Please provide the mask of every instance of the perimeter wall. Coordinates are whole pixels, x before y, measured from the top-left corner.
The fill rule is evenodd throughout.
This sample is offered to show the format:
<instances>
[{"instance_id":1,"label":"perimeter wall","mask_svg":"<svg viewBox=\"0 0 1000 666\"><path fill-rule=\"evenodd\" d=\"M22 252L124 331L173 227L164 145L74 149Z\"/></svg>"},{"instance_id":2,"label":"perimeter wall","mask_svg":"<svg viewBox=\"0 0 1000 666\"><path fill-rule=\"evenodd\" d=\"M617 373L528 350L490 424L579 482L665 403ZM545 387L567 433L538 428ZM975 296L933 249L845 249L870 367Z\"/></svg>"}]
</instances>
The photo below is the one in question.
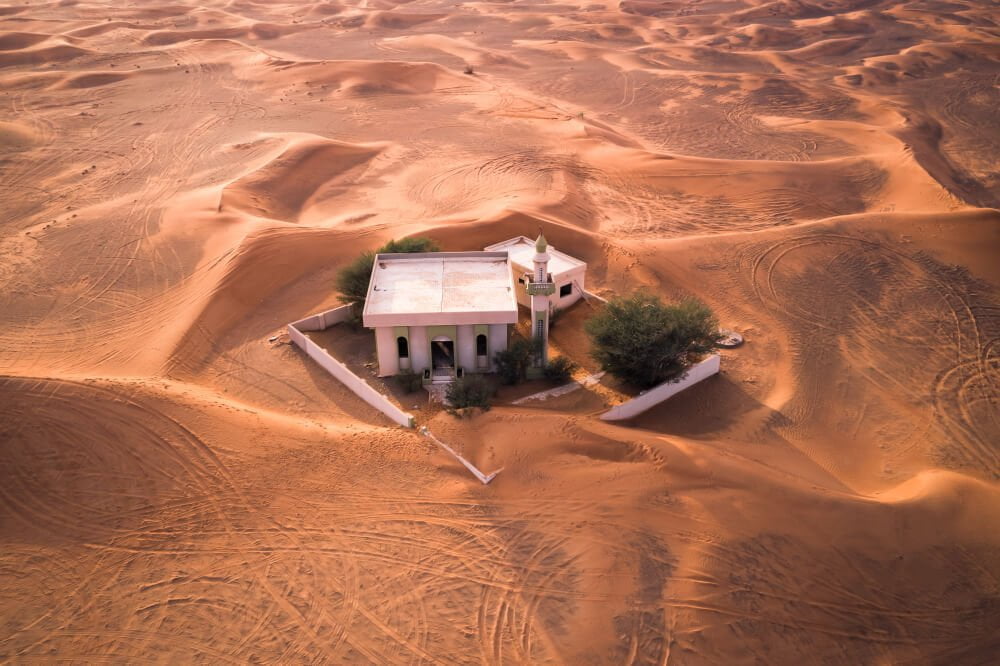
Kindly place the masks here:
<instances>
[{"instance_id":1,"label":"perimeter wall","mask_svg":"<svg viewBox=\"0 0 1000 666\"><path fill-rule=\"evenodd\" d=\"M306 336L302 331L319 331L349 318L351 314L351 305L346 305L308 317L288 325L287 330L292 341L303 350L306 354L368 404L383 413L393 421L405 427L412 428L414 424L413 416L404 412L385 396L355 374L351 370Z\"/></svg>"},{"instance_id":2,"label":"perimeter wall","mask_svg":"<svg viewBox=\"0 0 1000 666\"><path fill-rule=\"evenodd\" d=\"M627 419L632 418L682 391L719 372L720 368L720 355L714 354L690 367L682 379L676 382L667 382L660 384L635 398L612 408L599 417L603 420L610 421Z\"/></svg>"}]
</instances>

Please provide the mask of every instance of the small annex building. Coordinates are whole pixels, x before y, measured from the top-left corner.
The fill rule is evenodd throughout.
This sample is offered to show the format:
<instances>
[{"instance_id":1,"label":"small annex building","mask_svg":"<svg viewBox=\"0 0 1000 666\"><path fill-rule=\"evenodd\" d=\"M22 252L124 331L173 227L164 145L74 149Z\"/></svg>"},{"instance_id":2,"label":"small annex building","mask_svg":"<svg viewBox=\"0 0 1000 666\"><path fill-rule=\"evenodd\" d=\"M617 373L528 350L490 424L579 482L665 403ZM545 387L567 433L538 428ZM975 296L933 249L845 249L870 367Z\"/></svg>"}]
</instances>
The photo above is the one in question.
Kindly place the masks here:
<instances>
[{"instance_id":1,"label":"small annex building","mask_svg":"<svg viewBox=\"0 0 1000 666\"><path fill-rule=\"evenodd\" d=\"M511 327L518 321L518 307L510 256L506 250L474 252L443 252L376 255L362 318L363 325L375 332L379 377L389 376L408 371L423 374L424 381L450 381L466 372L490 372L494 370L493 358L496 352L507 349Z\"/></svg>"},{"instance_id":2,"label":"small annex building","mask_svg":"<svg viewBox=\"0 0 1000 666\"><path fill-rule=\"evenodd\" d=\"M539 251L536 246L538 241L520 236L485 247L485 251L505 251L509 254L516 281L515 288L518 303L525 307L532 308L529 286L533 281L550 282L554 285L554 290L549 299L549 306L553 309L563 309L575 303L583 297L585 288L585 275L587 266L585 262L557 250L547 243L541 251L548 255L546 276L535 276L536 256Z\"/></svg>"}]
</instances>

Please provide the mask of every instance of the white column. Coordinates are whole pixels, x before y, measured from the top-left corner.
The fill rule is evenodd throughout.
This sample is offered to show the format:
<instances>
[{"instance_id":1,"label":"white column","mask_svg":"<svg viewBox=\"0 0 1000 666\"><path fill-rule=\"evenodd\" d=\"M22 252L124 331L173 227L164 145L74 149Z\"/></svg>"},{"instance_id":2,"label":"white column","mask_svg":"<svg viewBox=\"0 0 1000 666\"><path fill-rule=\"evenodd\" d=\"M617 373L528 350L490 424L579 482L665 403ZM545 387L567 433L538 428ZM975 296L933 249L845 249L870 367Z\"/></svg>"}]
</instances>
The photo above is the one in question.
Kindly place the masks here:
<instances>
[{"instance_id":1,"label":"white column","mask_svg":"<svg viewBox=\"0 0 1000 666\"><path fill-rule=\"evenodd\" d=\"M456 334L457 340L455 341L456 361L457 366L464 367L466 371L470 371L474 372L476 367L475 346L475 325L467 324L456 326Z\"/></svg>"},{"instance_id":2,"label":"white column","mask_svg":"<svg viewBox=\"0 0 1000 666\"><path fill-rule=\"evenodd\" d=\"M430 367L429 346L425 326L409 326L411 367L414 372L418 373L422 373L425 369Z\"/></svg>"},{"instance_id":3,"label":"white column","mask_svg":"<svg viewBox=\"0 0 1000 666\"><path fill-rule=\"evenodd\" d=\"M375 333L378 363L378 375L381 377L389 376L397 374L399 370L396 340L393 327L376 327Z\"/></svg>"}]
</instances>

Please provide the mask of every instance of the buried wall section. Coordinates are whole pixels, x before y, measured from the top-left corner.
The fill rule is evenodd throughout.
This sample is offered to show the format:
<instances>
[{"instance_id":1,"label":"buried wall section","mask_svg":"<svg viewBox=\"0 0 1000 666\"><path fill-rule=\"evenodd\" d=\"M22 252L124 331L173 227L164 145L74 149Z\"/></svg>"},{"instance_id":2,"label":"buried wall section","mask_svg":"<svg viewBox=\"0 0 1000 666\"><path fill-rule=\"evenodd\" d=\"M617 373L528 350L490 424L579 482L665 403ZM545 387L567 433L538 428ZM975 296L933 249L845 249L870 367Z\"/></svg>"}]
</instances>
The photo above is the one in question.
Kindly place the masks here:
<instances>
[{"instance_id":1,"label":"buried wall section","mask_svg":"<svg viewBox=\"0 0 1000 666\"><path fill-rule=\"evenodd\" d=\"M313 360L364 401L384 414L394 422L405 427L411 428L415 425L412 415L404 412L385 395L379 392L360 377L353 373L350 369L305 335L304 331L314 331L323 330L329 326L349 319L352 311L349 305L308 317L288 325L287 329L291 340ZM390 339L392 353L396 352L395 338ZM387 329L392 334L392 327Z\"/></svg>"},{"instance_id":2,"label":"buried wall section","mask_svg":"<svg viewBox=\"0 0 1000 666\"><path fill-rule=\"evenodd\" d=\"M633 418L682 391L718 373L720 369L721 360L719 354L712 354L698 363L690 367L681 380L674 382L665 382L650 389L641 395L624 403L615 406L600 416L601 420L610 421L624 420Z\"/></svg>"}]
</instances>

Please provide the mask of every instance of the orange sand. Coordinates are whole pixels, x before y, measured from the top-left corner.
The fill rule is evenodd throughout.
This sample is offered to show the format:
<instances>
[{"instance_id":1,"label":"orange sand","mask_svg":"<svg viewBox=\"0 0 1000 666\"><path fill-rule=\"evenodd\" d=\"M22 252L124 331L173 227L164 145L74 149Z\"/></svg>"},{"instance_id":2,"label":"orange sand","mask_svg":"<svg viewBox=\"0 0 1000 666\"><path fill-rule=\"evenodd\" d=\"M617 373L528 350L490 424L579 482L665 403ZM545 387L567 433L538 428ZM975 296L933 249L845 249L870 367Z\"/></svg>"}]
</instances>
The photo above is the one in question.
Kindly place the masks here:
<instances>
[{"instance_id":1,"label":"orange sand","mask_svg":"<svg viewBox=\"0 0 1000 666\"><path fill-rule=\"evenodd\" d=\"M1000 654L1000 193L1000 32L994 3L973 0L551 3L411 1L125 3L74 0L0 6L0 659L187 663L986 664ZM540 227L554 245L589 262L588 285L604 295L645 285L668 297L693 294L707 301L748 343L723 355L723 373L623 427L598 421L603 394L583 390L548 403L499 408L470 420L435 415L429 428L486 470L505 469L487 488L428 441L392 425L290 346L267 342L288 322L336 303L332 279L344 262L394 236L430 234L447 249L474 249ZM561 322L554 344L586 362L583 304Z\"/></svg>"}]
</instances>

